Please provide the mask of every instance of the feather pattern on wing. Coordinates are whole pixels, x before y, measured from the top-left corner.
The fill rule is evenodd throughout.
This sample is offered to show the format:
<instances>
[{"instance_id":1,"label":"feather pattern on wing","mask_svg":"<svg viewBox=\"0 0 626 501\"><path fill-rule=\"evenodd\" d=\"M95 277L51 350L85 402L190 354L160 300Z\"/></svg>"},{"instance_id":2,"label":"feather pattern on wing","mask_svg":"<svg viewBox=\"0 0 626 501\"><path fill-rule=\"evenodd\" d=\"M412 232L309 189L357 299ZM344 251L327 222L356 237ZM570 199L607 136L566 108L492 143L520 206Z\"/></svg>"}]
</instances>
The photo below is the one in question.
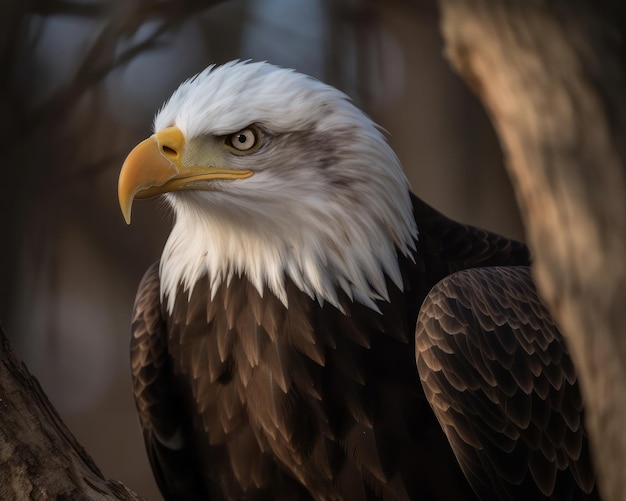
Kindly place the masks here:
<instances>
[{"instance_id":1,"label":"feather pattern on wing","mask_svg":"<svg viewBox=\"0 0 626 501\"><path fill-rule=\"evenodd\" d=\"M132 325L131 352L131 370L133 381L133 389L139 418L149 459L159 487L163 493L168 493L168 500L179 499L205 499L208 495L206 485L201 476L194 445L190 440L192 424L188 415L183 407L172 372L171 361L168 351L168 338L159 300L160 286L157 261L147 270L140 284L135 302Z\"/></svg>"},{"instance_id":2,"label":"feather pattern on wing","mask_svg":"<svg viewBox=\"0 0 626 501\"><path fill-rule=\"evenodd\" d=\"M582 419L582 403L574 369L565 344L551 317L538 298L528 267L495 267L460 271L445 278L431 290L421 309L416 332L416 353L418 369L426 395L449 440L463 470L480 497L487 499L538 499L544 497L555 499L595 499L594 481Z\"/></svg>"}]
</instances>

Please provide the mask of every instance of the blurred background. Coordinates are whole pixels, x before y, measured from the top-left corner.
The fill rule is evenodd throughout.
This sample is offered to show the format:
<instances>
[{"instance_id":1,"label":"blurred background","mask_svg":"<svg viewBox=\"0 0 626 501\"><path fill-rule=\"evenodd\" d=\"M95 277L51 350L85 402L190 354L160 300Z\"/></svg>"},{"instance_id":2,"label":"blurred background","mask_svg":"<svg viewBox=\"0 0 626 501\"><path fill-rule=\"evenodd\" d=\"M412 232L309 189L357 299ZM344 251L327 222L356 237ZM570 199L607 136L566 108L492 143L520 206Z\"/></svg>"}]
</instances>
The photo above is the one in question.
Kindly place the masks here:
<instances>
[{"instance_id":1,"label":"blurred background","mask_svg":"<svg viewBox=\"0 0 626 501\"><path fill-rule=\"evenodd\" d=\"M0 318L21 357L40 382L59 413L107 477L118 479L150 500L160 500L146 458L132 398L128 356L130 314L138 281L149 264L158 258L172 221L158 202L135 203L132 227L126 227L117 203L117 175L125 156L136 143L151 134L152 117L179 83L210 64L239 59L265 60L307 73L342 89L388 131L389 141L400 158L416 194L451 217L521 239L524 234L493 129L479 104L445 62L435 0L242 0L236 1L156 0L3 0L0 4L0 98L3 169L1 206L4 223L0 259Z\"/></svg>"}]
</instances>

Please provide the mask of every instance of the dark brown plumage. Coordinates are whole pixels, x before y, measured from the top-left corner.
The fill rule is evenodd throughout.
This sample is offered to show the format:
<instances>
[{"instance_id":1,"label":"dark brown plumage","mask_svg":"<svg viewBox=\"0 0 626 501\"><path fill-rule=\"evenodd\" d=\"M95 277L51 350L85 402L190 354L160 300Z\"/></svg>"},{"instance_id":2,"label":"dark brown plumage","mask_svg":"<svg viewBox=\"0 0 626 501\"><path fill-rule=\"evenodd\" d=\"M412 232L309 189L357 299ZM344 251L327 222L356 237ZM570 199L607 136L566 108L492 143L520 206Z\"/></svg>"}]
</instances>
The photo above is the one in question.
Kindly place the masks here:
<instances>
[{"instance_id":1,"label":"dark brown plumage","mask_svg":"<svg viewBox=\"0 0 626 501\"><path fill-rule=\"evenodd\" d=\"M595 483L583 422L583 407L576 380L576 373L563 340L537 294L528 266L473 269L455 273L436 285L423 303L417 323L416 342L417 365L425 394L448 438L458 460L470 483L483 499L537 499L544 496L554 499L588 499Z\"/></svg>"},{"instance_id":2,"label":"dark brown plumage","mask_svg":"<svg viewBox=\"0 0 626 501\"><path fill-rule=\"evenodd\" d=\"M131 352L135 396L150 460L165 499L477 499L595 499L594 481L582 419L582 408L574 371L562 339L538 298L528 271L529 255L524 245L450 220L414 197L414 215L420 232L417 250L411 258L399 257L405 291L388 282L390 301L377 301L380 313L340 296L343 312L326 302L322 307L287 279L288 309L268 290L262 297L244 276L221 284L211 299L206 277L200 278L190 295L181 289L170 315L160 303L158 265L150 268L141 283L135 306Z\"/></svg>"}]
</instances>

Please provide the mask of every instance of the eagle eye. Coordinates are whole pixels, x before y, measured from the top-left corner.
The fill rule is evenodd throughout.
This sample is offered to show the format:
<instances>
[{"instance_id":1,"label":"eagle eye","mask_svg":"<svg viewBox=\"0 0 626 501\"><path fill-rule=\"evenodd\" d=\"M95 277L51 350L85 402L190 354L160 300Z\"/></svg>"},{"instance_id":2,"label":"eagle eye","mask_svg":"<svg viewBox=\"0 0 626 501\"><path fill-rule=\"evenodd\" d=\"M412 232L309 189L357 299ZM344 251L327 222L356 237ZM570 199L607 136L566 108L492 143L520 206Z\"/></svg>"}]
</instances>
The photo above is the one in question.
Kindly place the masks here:
<instances>
[{"instance_id":1,"label":"eagle eye","mask_svg":"<svg viewBox=\"0 0 626 501\"><path fill-rule=\"evenodd\" d=\"M260 135L257 129L252 127L248 127L226 137L226 144L238 151L243 152L250 152L257 146L260 144Z\"/></svg>"}]
</instances>

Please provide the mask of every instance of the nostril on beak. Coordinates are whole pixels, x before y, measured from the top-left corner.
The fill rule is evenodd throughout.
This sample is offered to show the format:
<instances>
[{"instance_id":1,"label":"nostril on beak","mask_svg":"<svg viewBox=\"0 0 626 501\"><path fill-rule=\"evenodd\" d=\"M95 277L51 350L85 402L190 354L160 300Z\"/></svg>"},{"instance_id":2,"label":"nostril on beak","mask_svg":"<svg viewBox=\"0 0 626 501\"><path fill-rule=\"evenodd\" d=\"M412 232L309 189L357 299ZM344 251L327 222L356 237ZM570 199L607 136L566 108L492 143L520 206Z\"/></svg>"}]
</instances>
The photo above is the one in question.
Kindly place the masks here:
<instances>
[{"instance_id":1,"label":"nostril on beak","mask_svg":"<svg viewBox=\"0 0 626 501\"><path fill-rule=\"evenodd\" d=\"M162 145L161 147L163 154L169 157L174 157L178 154L176 150L166 145Z\"/></svg>"},{"instance_id":2,"label":"nostril on beak","mask_svg":"<svg viewBox=\"0 0 626 501\"><path fill-rule=\"evenodd\" d=\"M181 160L181 156L183 155L185 140L181 131L176 127L170 127L162 130L155 134L155 138L158 143L160 155L175 163Z\"/></svg>"}]
</instances>

